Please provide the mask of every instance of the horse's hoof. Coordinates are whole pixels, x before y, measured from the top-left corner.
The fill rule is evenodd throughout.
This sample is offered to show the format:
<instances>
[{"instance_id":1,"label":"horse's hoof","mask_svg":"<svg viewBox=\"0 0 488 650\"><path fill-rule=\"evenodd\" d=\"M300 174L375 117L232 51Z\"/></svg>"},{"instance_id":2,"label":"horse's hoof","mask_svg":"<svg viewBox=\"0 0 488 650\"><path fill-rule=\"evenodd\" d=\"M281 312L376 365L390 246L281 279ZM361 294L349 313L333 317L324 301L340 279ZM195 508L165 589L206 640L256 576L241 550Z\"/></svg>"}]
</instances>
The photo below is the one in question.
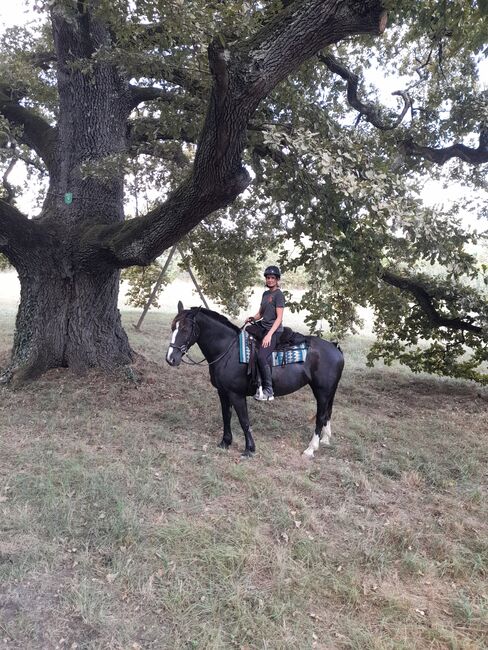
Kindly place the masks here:
<instances>
[{"instance_id":1,"label":"horse's hoof","mask_svg":"<svg viewBox=\"0 0 488 650\"><path fill-rule=\"evenodd\" d=\"M314 450L308 449L307 449L302 453L302 457L303 457L307 459L313 459L314 457Z\"/></svg>"},{"instance_id":2,"label":"horse's hoof","mask_svg":"<svg viewBox=\"0 0 488 650\"><path fill-rule=\"evenodd\" d=\"M222 441L216 446L221 449L228 450L230 446L230 443L226 443Z\"/></svg>"},{"instance_id":3,"label":"horse's hoof","mask_svg":"<svg viewBox=\"0 0 488 650\"><path fill-rule=\"evenodd\" d=\"M249 459L253 458L254 452L247 450L242 453L241 456L242 459Z\"/></svg>"}]
</instances>

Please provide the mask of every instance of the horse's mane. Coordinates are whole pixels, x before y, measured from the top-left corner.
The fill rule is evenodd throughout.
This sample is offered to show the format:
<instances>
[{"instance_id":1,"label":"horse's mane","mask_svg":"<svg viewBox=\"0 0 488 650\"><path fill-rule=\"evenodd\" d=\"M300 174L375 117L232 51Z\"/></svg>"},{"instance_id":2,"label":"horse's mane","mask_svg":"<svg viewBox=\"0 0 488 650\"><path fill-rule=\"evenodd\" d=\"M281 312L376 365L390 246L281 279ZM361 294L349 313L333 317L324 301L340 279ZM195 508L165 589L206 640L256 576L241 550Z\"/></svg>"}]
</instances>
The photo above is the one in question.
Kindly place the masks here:
<instances>
[{"instance_id":1,"label":"horse's mane","mask_svg":"<svg viewBox=\"0 0 488 650\"><path fill-rule=\"evenodd\" d=\"M234 324L230 321L226 317L219 313L205 308L196 308L192 307L191 309L199 309L200 312L206 315L212 319L217 321L227 326L233 330L237 333L241 331L239 327Z\"/></svg>"}]
</instances>

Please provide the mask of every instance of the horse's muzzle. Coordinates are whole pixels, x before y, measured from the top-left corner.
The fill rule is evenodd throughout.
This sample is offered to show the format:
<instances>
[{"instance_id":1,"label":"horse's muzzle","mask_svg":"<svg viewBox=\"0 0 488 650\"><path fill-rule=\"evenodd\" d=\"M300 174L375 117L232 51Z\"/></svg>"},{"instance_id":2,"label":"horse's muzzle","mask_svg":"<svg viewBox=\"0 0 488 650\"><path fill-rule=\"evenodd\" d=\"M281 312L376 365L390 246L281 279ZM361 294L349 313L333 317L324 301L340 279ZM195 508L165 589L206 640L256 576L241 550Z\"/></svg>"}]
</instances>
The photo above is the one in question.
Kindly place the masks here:
<instances>
[{"instance_id":1,"label":"horse's muzzle","mask_svg":"<svg viewBox=\"0 0 488 650\"><path fill-rule=\"evenodd\" d=\"M179 366L181 362L182 356L181 352L179 350L175 350L172 348L170 348L166 356L166 360L168 364L172 367L177 367Z\"/></svg>"}]
</instances>

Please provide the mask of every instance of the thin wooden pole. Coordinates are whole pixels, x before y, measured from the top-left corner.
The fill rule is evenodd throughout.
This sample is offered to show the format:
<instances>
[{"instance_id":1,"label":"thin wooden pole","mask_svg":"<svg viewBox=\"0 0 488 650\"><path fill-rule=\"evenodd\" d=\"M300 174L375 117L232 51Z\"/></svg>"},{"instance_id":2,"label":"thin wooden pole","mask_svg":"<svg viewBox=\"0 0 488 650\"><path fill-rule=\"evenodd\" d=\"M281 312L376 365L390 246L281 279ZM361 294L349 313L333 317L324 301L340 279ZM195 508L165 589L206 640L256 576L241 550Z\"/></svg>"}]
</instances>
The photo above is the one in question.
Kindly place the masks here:
<instances>
[{"instance_id":1,"label":"thin wooden pole","mask_svg":"<svg viewBox=\"0 0 488 650\"><path fill-rule=\"evenodd\" d=\"M150 296L137 323L133 327L139 332L144 319L152 304L163 281L166 272L168 268L172 258L177 248L176 246L173 246L169 253L165 263L157 280L154 286Z\"/></svg>"},{"instance_id":2,"label":"thin wooden pole","mask_svg":"<svg viewBox=\"0 0 488 650\"><path fill-rule=\"evenodd\" d=\"M200 286L199 285L193 273L189 264L187 266L187 270L193 282L202 301L207 309L209 309L209 307L204 296ZM183 256L180 249L178 248L179 253Z\"/></svg>"}]
</instances>

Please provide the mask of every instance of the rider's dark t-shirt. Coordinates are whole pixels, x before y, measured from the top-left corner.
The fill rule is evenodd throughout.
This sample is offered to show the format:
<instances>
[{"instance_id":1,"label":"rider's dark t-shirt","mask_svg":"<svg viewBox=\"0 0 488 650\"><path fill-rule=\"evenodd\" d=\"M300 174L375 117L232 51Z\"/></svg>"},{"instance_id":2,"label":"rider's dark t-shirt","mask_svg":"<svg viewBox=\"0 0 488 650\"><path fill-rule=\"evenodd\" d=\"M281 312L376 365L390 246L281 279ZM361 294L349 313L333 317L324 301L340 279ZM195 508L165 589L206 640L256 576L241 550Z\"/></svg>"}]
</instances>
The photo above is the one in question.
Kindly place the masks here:
<instances>
[{"instance_id":1,"label":"rider's dark t-shirt","mask_svg":"<svg viewBox=\"0 0 488 650\"><path fill-rule=\"evenodd\" d=\"M260 313L262 318L261 323L266 330L270 330L274 323L277 317L276 307L285 308L285 299L283 294L279 288L274 291L266 290L263 294L260 309ZM283 325L281 324L277 331L279 332L283 331Z\"/></svg>"}]
</instances>

